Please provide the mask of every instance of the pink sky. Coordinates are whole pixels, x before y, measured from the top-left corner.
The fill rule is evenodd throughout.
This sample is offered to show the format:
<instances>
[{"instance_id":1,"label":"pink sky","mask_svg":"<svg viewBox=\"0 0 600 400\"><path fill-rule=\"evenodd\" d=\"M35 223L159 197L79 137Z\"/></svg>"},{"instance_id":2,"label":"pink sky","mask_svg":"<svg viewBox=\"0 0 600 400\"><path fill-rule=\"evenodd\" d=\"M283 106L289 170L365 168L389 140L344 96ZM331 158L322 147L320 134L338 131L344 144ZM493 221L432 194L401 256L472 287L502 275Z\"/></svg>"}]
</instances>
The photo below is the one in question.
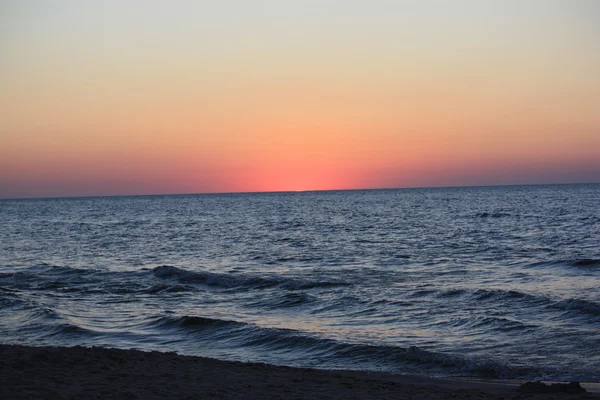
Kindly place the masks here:
<instances>
[{"instance_id":1,"label":"pink sky","mask_svg":"<svg viewBox=\"0 0 600 400\"><path fill-rule=\"evenodd\" d=\"M583 182L600 182L600 58L600 5L590 0L507 2L456 1L451 8L444 1L404 2L313 1L297 2L260 1L249 8L248 2L228 0L210 7L193 2L107 2L49 1L42 6L32 1L7 1L0 11L0 50L4 56L0 74L0 197L17 197L298 190Z\"/></svg>"}]
</instances>

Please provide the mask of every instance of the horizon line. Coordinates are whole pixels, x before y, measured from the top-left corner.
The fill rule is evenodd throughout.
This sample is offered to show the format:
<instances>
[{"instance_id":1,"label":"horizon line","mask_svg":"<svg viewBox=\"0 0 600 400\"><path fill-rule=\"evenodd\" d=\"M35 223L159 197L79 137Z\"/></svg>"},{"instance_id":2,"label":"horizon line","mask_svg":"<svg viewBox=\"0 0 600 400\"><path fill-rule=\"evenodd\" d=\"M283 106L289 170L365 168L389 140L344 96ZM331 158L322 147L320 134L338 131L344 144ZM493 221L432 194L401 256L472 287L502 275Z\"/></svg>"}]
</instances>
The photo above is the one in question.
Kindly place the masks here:
<instances>
[{"instance_id":1,"label":"horizon line","mask_svg":"<svg viewBox=\"0 0 600 400\"><path fill-rule=\"evenodd\" d=\"M458 185L436 186L418 186L396 187L364 188L332 189L287 190L275 191L245 191L201 192L173 193L149 193L141 194L87 195L63 196L17 197L0 197L0 201L30 200L75 199L101 198L114 197L146 197L171 196L219 195L254 194L304 193L327 192L357 191L398 190L437 189L466 188L485 188L500 187L523 186L552 186L575 185L595 185L600 184L600 181L592 182L581 182L567 183L563 182L555 183L541 183L501 184L479 185Z\"/></svg>"}]
</instances>

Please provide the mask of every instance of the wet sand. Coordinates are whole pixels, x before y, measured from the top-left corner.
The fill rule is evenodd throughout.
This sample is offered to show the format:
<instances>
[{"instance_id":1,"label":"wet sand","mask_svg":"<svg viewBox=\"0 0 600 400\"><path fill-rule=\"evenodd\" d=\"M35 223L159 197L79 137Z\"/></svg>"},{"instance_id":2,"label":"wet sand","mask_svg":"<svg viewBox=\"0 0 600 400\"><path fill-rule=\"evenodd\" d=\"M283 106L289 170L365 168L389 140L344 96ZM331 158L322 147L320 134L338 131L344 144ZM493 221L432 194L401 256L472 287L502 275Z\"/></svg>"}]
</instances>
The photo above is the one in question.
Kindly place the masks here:
<instances>
[{"instance_id":1,"label":"wet sand","mask_svg":"<svg viewBox=\"0 0 600 400\"><path fill-rule=\"evenodd\" d=\"M538 394L517 392L517 385L451 380L356 371L329 371L283 367L254 363L227 362L207 358L183 356L172 353L146 352L131 350L73 347L33 347L0 345L0 398L5 399L415 399L505 399L600 399L600 395L596 393L571 394L557 393Z\"/></svg>"}]
</instances>

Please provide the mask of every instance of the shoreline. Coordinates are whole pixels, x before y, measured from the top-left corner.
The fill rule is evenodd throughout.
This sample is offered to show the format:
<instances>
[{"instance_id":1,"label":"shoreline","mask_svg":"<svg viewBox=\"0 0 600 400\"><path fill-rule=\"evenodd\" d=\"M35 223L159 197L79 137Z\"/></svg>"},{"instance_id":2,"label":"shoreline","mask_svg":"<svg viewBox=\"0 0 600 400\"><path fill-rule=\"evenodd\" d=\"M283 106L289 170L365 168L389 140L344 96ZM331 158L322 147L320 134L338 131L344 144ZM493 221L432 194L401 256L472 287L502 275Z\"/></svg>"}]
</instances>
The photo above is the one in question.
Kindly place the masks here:
<instances>
[{"instance_id":1,"label":"shoreline","mask_svg":"<svg viewBox=\"0 0 600 400\"><path fill-rule=\"evenodd\" d=\"M89 347L36 347L0 344L0 398L7 399L45 398L50 399L92 399L96 398L163 399L311 399L319 398L338 399L421 399L428 400L452 398L463 399L566 399L571 398L600 399L600 393L589 393L578 394L556 393L522 393L518 391L518 383L514 383L460 379L443 379L364 371L321 370L229 361L170 353Z\"/></svg>"}]
</instances>

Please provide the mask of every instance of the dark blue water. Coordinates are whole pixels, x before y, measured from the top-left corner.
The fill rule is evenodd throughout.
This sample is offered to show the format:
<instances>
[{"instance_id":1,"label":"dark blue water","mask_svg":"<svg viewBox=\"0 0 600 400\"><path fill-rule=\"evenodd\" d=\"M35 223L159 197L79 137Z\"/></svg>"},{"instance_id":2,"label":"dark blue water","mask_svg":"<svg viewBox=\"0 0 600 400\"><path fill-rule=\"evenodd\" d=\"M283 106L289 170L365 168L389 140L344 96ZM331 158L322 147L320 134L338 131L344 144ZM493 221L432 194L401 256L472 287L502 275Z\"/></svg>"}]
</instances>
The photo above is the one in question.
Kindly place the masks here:
<instances>
[{"instance_id":1,"label":"dark blue water","mask_svg":"<svg viewBox=\"0 0 600 400\"><path fill-rule=\"evenodd\" d=\"M7 343L103 346L169 351L227 359L261 361L285 365L330 368L371 369L439 376L472 376L501 378L600 381L600 185L539 186L171 196L123 197L0 201L0 341Z\"/></svg>"}]
</instances>

